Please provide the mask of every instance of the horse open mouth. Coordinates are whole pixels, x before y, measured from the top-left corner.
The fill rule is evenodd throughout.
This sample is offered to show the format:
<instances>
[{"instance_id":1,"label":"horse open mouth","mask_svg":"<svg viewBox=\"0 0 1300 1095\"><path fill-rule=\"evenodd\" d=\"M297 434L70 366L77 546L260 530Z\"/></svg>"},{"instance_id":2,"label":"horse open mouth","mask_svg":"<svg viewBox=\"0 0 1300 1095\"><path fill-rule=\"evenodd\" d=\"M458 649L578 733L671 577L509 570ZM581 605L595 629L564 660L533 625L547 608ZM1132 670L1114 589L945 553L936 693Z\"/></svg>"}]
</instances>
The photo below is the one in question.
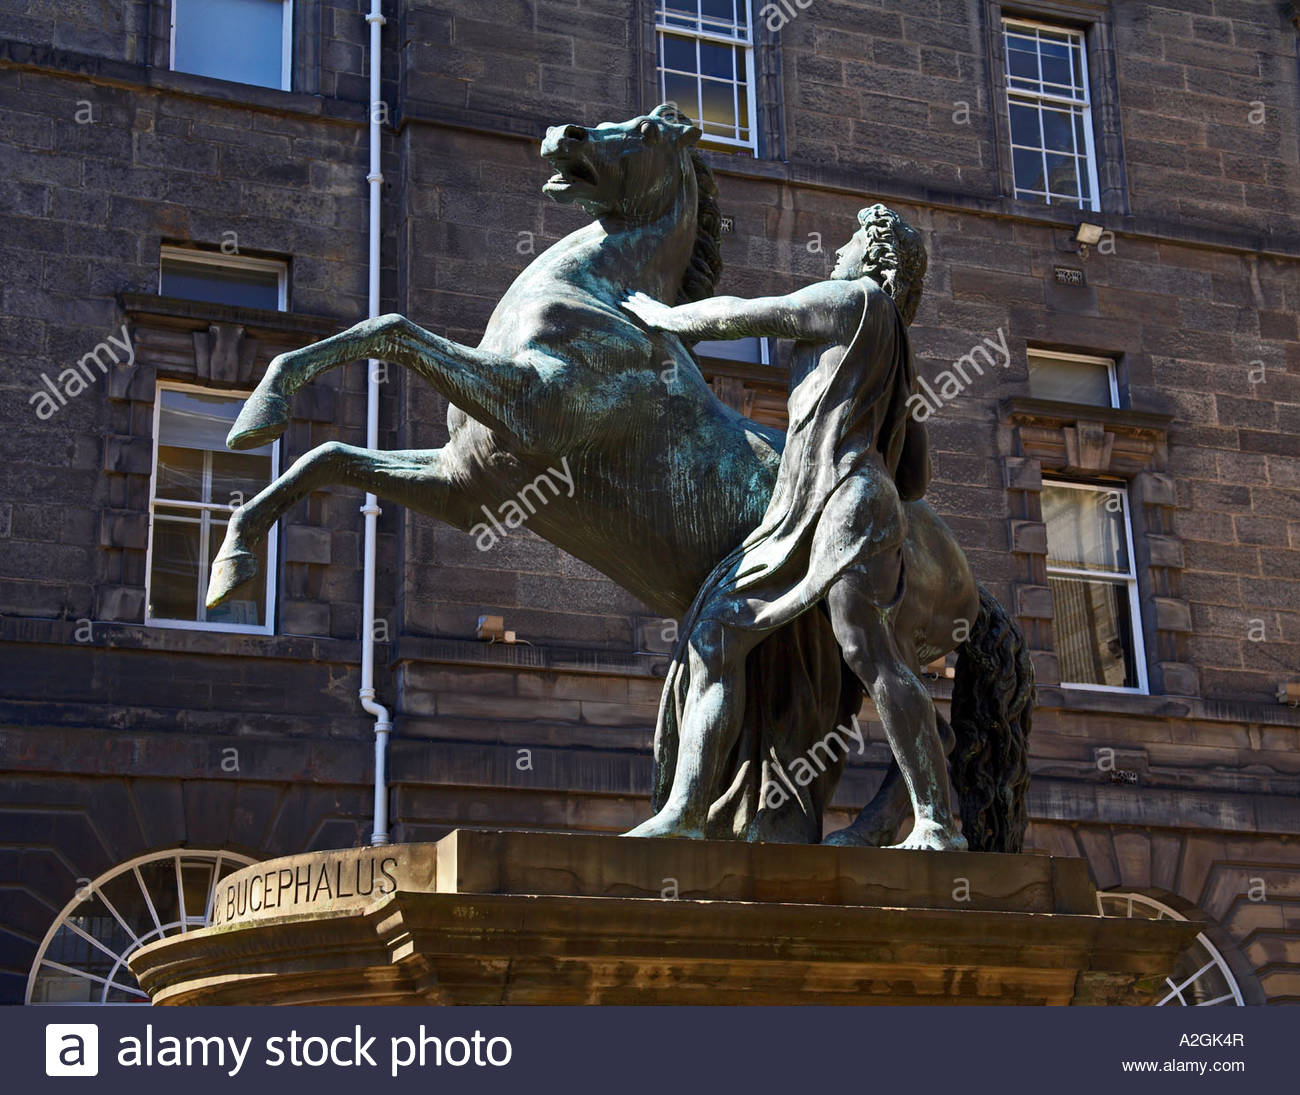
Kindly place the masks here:
<instances>
[{"instance_id":1,"label":"horse open mouth","mask_svg":"<svg viewBox=\"0 0 1300 1095\"><path fill-rule=\"evenodd\" d=\"M595 170L585 160L578 158L563 158L556 156L549 159L557 171L546 183L544 188L549 191L569 187L575 184L581 184L594 188L599 184Z\"/></svg>"}]
</instances>

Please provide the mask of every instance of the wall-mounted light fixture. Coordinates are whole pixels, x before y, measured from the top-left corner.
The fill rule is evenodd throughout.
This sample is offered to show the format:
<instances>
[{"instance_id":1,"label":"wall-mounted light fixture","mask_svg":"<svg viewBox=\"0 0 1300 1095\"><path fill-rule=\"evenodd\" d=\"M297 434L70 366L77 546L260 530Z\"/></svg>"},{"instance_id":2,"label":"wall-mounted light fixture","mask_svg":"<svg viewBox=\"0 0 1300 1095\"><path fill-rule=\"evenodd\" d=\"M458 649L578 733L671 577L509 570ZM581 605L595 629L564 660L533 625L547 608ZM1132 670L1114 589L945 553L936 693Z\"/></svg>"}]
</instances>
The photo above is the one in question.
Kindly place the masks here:
<instances>
[{"instance_id":1,"label":"wall-mounted light fixture","mask_svg":"<svg viewBox=\"0 0 1300 1095\"><path fill-rule=\"evenodd\" d=\"M1099 225L1083 222L1078 225L1075 235L1075 240L1079 246L1078 252L1081 258L1086 258L1089 248L1098 244L1104 235L1105 229Z\"/></svg>"},{"instance_id":2,"label":"wall-mounted light fixture","mask_svg":"<svg viewBox=\"0 0 1300 1095\"><path fill-rule=\"evenodd\" d=\"M478 620L476 631L476 637L489 643L496 643L534 645L527 640L520 639L515 631L506 629L504 625L504 617L500 615L481 615Z\"/></svg>"}]
</instances>

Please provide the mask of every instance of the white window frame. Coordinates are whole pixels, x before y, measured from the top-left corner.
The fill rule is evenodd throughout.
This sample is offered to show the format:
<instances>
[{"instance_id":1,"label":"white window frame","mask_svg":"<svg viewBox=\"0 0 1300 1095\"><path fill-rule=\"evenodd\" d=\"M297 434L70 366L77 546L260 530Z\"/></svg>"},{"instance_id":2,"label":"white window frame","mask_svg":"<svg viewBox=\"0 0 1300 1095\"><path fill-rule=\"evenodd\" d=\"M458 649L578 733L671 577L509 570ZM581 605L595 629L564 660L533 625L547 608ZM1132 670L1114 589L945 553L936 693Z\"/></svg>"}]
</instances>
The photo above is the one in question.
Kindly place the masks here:
<instances>
[{"instance_id":1,"label":"white window frame","mask_svg":"<svg viewBox=\"0 0 1300 1095\"><path fill-rule=\"evenodd\" d=\"M28 1005L59 1007L149 1005L149 998L136 984L134 988L116 981L122 970L134 982L126 962L134 952L150 942L211 925L213 900L221 880L223 865L230 864L240 869L258 862L243 854L225 850L175 848L138 856L111 869L79 890L54 919L43 938L29 972L24 1003ZM51 943L65 924L79 937L101 952L116 960L107 979L46 958ZM45 966L99 985L100 1000L96 1002L33 1001L32 997L42 970ZM118 952L72 922L78 908L93 896L98 896L116 922L132 940L125 950ZM168 858L173 861L180 919L163 923L139 868ZM105 884L128 872L132 872L149 911L152 924L129 924L103 891ZM196 862L212 863L213 875L204 910L189 910L184 903L183 866ZM139 996L139 1005L106 1001L107 993L114 988Z\"/></svg>"},{"instance_id":2,"label":"white window frame","mask_svg":"<svg viewBox=\"0 0 1300 1095\"><path fill-rule=\"evenodd\" d=\"M1118 494L1121 499L1128 563L1128 572L1123 574L1057 565L1051 561L1050 548L1046 560L1046 574L1052 576L1123 585L1127 590L1137 687L1061 681L1060 688L1141 695L1149 694L1149 686L1133 538L1131 517L1127 483L1118 482L1113 484L1089 483L1046 477L1042 480L1044 485L1105 494Z\"/></svg>"},{"instance_id":3,"label":"white window frame","mask_svg":"<svg viewBox=\"0 0 1300 1095\"><path fill-rule=\"evenodd\" d=\"M1114 358L1040 349L1029 345L1027 352L1028 356L1052 359L1067 362L1100 366L1105 366L1107 370L1110 396L1109 409L1116 409L1120 408L1119 389L1116 362ZM1080 407L1101 406L1097 404L1072 404Z\"/></svg>"},{"instance_id":4,"label":"white window frame","mask_svg":"<svg viewBox=\"0 0 1300 1095\"><path fill-rule=\"evenodd\" d=\"M1019 197L1016 193L1014 154L1011 165L1012 190L1016 200L1042 204L1072 207L1084 211L1099 212L1101 208L1093 123L1090 74L1088 66L1086 29L1049 23L1005 15L1002 20L1003 75L1005 81L1008 146L1008 150L1013 152L1015 147L1011 132L1010 108L1013 95L1038 103L1051 103L1083 109L1083 124L1090 191L1090 202L1085 206L1075 199L1072 203L1065 199L1052 203L1050 193L1041 200L1036 197ZM1037 31L1044 30L1077 37L1081 45L1080 54L1083 94L1081 99L1041 92L1031 92L1012 88L1008 68L1006 33L1008 27L1021 27Z\"/></svg>"},{"instance_id":5,"label":"white window frame","mask_svg":"<svg viewBox=\"0 0 1300 1095\"><path fill-rule=\"evenodd\" d=\"M743 0L748 19L742 35L737 24L735 34L727 34L706 29L709 20L701 14L694 29L666 23L657 2L655 8L655 51L656 76L661 100L667 99L666 87L664 79L665 71L659 64L659 45L661 37L668 35L697 42L702 41L737 47L743 52L747 98L747 117L748 141L709 133L703 129L701 86L702 77L698 69L694 74L674 72L683 75L693 75L696 82L696 100L693 110L686 110L700 127L703 133L701 144L758 152L757 111L754 51L754 14L752 0ZM737 85L733 84L733 109L736 119L740 118Z\"/></svg>"},{"instance_id":6,"label":"white window frame","mask_svg":"<svg viewBox=\"0 0 1300 1095\"><path fill-rule=\"evenodd\" d=\"M160 247L158 285L158 292L162 294L163 265L167 260L225 268L231 270L244 270L275 273L277 277L278 297L278 310L287 311L288 299L288 264L282 260L267 259L240 255L229 255L210 251L186 248L165 244Z\"/></svg>"},{"instance_id":7,"label":"white window frame","mask_svg":"<svg viewBox=\"0 0 1300 1095\"><path fill-rule=\"evenodd\" d=\"M1187 949L1192 951L1199 945L1209 960L1200 966L1190 978L1177 984L1169 976L1164 979L1170 991L1152 1006L1187 1005L1183 992L1211 969L1217 970L1226 982L1230 993L1202 1002L1195 1006L1246 1006L1236 977L1223 955L1203 931ZM1156 920L1166 919L1185 922L1188 918L1168 905L1145 894L1116 891L1099 891L1096 896L1100 915L1134 919L1134 906L1146 907L1157 913ZM1200 962L1202 954L1195 959ZM1122 911L1114 910L1115 905Z\"/></svg>"},{"instance_id":8,"label":"white window frame","mask_svg":"<svg viewBox=\"0 0 1300 1095\"><path fill-rule=\"evenodd\" d=\"M265 623L261 625L183 620L155 617L150 612L154 542L155 511L158 505L200 511L202 519L200 528L199 581L210 575L211 560L207 556L209 549L209 514L215 510L234 513L237 507L216 503L200 503L168 501L159 502L156 496L161 409L161 393L166 390L190 392L203 395L247 399L252 393L207 387L171 381L157 381L154 395L152 459L149 492L149 513L145 584L145 626L199 631L270 635L275 634L275 607L278 552L278 521L267 535ZM272 446L270 482L274 482L280 474L280 440L276 440Z\"/></svg>"},{"instance_id":9,"label":"white window frame","mask_svg":"<svg viewBox=\"0 0 1300 1095\"><path fill-rule=\"evenodd\" d=\"M288 91L292 90L293 21L293 0L281 0L283 9L282 32L282 57L280 90ZM169 47L169 68L173 71L178 71L175 66L177 21L176 14L177 0L171 0L170 10ZM263 85L245 84L245 86L265 86ZM219 79L216 77L206 77L212 79ZM241 81L226 81L236 83Z\"/></svg>"}]
</instances>

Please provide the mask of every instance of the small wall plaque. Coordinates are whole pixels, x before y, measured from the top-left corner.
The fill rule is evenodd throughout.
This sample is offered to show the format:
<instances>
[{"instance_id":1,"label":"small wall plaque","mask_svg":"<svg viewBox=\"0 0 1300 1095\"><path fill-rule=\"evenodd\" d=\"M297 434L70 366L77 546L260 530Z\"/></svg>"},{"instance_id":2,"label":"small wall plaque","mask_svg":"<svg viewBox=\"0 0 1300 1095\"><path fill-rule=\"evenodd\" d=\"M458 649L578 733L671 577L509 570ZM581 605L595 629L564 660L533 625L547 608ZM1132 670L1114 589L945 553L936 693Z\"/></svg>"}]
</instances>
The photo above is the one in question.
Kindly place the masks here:
<instances>
[{"instance_id":1,"label":"small wall plaque","mask_svg":"<svg viewBox=\"0 0 1300 1095\"><path fill-rule=\"evenodd\" d=\"M1083 269L1054 267L1054 280L1059 284L1079 287L1083 287L1086 283Z\"/></svg>"},{"instance_id":2,"label":"small wall plaque","mask_svg":"<svg viewBox=\"0 0 1300 1095\"><path fill-rule=\"evenodd\" d=\"M734 232L734 217L730 215L723 215L720 219L720 229L722 233L727 234Z\"/></svg>"}]
</instances>

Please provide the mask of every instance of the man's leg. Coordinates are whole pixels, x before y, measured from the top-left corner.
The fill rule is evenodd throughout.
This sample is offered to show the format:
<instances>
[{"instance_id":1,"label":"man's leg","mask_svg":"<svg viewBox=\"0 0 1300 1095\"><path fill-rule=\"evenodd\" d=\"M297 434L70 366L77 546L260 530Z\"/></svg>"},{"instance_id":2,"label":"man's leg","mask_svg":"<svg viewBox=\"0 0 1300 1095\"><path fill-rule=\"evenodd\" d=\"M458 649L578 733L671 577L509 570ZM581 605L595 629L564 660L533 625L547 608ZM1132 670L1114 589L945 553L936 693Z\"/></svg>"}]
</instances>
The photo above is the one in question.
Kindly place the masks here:
<instances>
[{"instance_id":1,"label":"man's leg","mask_svg":"<svg viewBox=\"0 0 1300 1095\"><path fill-rule=\"evenodd\" d=\"M835 634L844 658L872 696L910 796L914 815L913 833L898 847L942 850L967 848L951 810L945 753L937 727L935 711L927 690L903 659L894 637L885 605L894 598L898 569L874 565L870 576L862 570L846 571L829 590L826 600Z\"/></svg>"},{"instance_id":2,"label":"man's leg","mask_svg":"<svg viewBox=\"0 0 1300 1095\"><path fill-rule=\"evenodd\" d=\"M748 654L762 636L738 629L728 629L715 622L704 622L693 631L688 642L689 683L678 734L675 771L668 799L657 814L628 832L626 836L673 836L703 839L721 765L741 726L745 702L745 667Z\"/></svg>"}]
</instances>

